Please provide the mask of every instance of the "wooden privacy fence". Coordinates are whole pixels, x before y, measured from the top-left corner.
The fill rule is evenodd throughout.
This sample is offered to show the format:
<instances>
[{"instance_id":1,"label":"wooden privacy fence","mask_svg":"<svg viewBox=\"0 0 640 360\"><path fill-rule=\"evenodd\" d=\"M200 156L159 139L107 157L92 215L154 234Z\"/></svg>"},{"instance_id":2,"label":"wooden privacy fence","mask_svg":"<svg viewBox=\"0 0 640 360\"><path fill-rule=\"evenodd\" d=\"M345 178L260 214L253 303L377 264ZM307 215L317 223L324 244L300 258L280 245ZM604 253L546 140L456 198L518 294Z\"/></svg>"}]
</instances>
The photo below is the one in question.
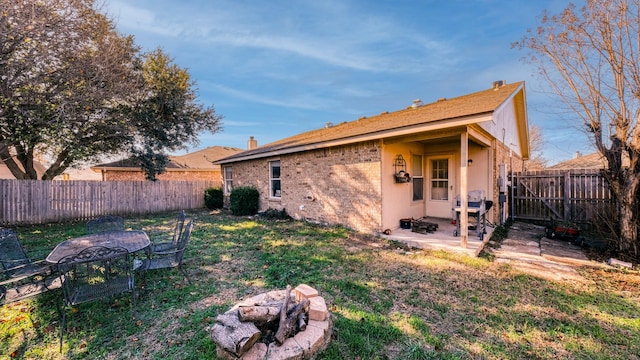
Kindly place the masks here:
<instances>
[{"instance_id":1,"label":"wooden privacy fence","mask_svg":"<svg viewBox=\"0 0 640 360\"><path fill-rule=\"evenodd\" d=\"M204 190L209 187L220 187L219 182L211 181L86 181L79 180L67 181L18 180L0 180L0 225L35 224L89 219L103 214L122 215L130 215L154 213L174 210L204 208Z\"/></svg>"},{"instance_id":2,"label":"wooden privacy fence","mask_svg":"<svg viewBox=\"0 0 640 360\"><path fill-rule=\"evenodd\" d=\"M613 195L607 182L602 175L600 170L594 169L572 169L570 170L549 170L512 173L511 178L511 218L516 219L544 221L552 219L559 221L567 221L584 224L591 223L594 218L601 214L612 214L615 207Z\"/></svg>"}]
</instances>

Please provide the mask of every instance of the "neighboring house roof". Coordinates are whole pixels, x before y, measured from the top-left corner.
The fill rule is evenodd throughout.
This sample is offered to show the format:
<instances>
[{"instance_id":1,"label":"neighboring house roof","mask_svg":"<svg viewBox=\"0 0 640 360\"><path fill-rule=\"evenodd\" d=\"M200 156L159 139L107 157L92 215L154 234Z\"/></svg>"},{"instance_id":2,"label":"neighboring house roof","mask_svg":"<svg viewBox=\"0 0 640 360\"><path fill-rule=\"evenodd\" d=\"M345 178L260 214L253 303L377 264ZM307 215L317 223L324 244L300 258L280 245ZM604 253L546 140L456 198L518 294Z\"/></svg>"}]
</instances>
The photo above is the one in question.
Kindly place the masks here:
<instances>
[{"instance_id":1,"label":"neighboring house roof","mask_svg":"<svg viewBox=\"0 0 640 360\"><path fill-rule=\"evenodd\" d=\"M404 130L418 129L421 125L437 123L453 119L462 119L469 118L470 123L491 120L482 116L489 116L509 100L513 98L517 92L524 91L524 81L500 86L486 90L450 99L442 99L433 103L416 106L411 106L406 109L389 113L385 112L371 117L363 117L357 120L333 125L299 134L224 158L215 163L222 164L237 161L295 152L335 145L382 138L395 135ZM523 110L519 115L526 125L526 115ZM525 109L523 104L516 109ZM518 98L524 100L524 96Z\"/></svg>"},{"instance_id":2,"label":"neighboring house roof","mask_svg":"<svg viewBox=\"0 0 640 360\"><path fill-rule=\"evenodd\" d=\"M0 179L15 179L15 177L4 163L3 161L0 161ZM46 170L46 168L38 161L34 159L34 168L38 177L40 179ZM24 169L22 165L14 156L15 163L16 162L20 169Z\"/></svg>"},{"instance_id":3,"label":"neighboring house roof","mask_svg":"<svg viewBox=\"0 0 640 360\"><path fill-rule=\"evenodd\" d=\"M217 146L212 146L204 149L183 155L177 156L169 156L169 162L166 167L166 171L177 170L219 170L221 166L213 164L216 160L244 151L236 147ZM98 172L103 170L116 171L122 171L141 170L141 165L139 161L135 159L130 158L98 165L91 167L91 169Z\"/></svg>"},{"instance_id":4,"label":"neighboring house roof","mask_svg":"<svg viewBox=\"0 0 640 360\"><path fill-rule=\"evenodd\" d=\"M569 160L564 161L549 167L547 169L555 170L578 169L605 169L608 165L607 160L601 154L597 152L584 155L578 152L574 158ZM629 163L628 157L624 156L623 158L622 165L628 167Z\"/></svg>"}]
</instances>

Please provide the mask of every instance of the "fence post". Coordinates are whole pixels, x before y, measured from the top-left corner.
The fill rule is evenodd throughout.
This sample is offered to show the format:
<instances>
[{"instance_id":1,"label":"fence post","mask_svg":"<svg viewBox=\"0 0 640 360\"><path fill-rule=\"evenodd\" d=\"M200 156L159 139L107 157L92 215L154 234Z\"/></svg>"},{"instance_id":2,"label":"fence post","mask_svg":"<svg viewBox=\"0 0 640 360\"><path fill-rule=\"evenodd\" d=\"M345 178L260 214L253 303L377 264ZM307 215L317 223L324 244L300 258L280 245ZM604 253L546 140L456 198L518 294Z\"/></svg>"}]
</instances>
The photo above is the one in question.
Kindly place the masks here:
<instances>
[{"instance_id":1,"label":"fence post","mask_svg":"<svg viewBox=\"0 0 640 360\"><path fill-rule=\"evenodd\" d=\"M569 222L571 219L571 205L570 201L571 197L570 198L571 192L570 173L568 170L564 175L564 189L563 204L564 212L563 217L565 222Z\"/></svg>"}]
</instances>

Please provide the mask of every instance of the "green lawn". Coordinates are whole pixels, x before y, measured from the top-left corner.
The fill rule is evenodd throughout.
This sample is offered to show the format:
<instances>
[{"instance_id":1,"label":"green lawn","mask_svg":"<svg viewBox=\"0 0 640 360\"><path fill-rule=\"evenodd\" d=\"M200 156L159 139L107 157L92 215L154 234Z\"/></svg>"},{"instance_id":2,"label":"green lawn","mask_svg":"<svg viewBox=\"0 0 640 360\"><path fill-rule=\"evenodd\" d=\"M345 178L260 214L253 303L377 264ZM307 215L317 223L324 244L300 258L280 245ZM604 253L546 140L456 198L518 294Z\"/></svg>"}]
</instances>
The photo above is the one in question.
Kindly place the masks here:
<instances>
[{"instance_id":1,"label":"green lawn","mask_svg":"<svg viewBox=\"0 0 640 360\"><path fill-rule=\"evenodd\" d=\"M215 345L208 334L216 316L240 300L264 292L304 283L316 288L325 299L333 317L334 331L330 345L318 359L640 359L640 274L636 271L582 269L582 275L594 281L592 285L552 282L521 273L507 265L494 263L485 258L474 258L437 251L408 251L374 237L361 235L340 227L324 227L296 221L266 221L191 210L186 216L195 219L195 226L186 256L186 266L193 284L188 284L178 270L149 272L135 315L128 295L108 301L83 304L68 311L63 354L59 355L59 328L56 302L61 303L61 293L53 292L0 308L0 359L57 359L215 359ZM44 254L62 240L84 234L84 223L16 228L29 254ZM127 228L146 230L152 239L169 237L175 213L125 219Z\"/></svg>"}]
</instances>

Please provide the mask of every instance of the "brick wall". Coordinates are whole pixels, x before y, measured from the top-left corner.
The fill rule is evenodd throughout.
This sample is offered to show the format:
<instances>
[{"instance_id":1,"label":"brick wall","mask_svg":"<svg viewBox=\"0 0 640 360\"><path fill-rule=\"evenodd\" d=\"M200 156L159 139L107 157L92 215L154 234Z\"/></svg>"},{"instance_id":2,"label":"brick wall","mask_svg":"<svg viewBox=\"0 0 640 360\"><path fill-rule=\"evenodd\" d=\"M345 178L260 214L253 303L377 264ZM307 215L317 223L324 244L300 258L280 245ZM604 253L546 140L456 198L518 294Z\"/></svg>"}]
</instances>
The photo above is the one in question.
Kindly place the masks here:
<instances>
[{"instance_id":1,"label":"brick wall","mask_svg":"<svg viewBox=\"0 0 640 360\"><path fill-rule=\"evenodd\" d=\"M514 153L505 145L500 142L496 141L494 156L494 171L493 178L497 180L493 184L495 197L491 199L494 203L491 213L492 213L494 222L498 222L500 218L498 198L499 192L497 181L499 174L499 166L502 162L506 164L507 176L512 172L517 172L522 171L524 167L521 157ZM509 210L507 208L507 215L509 214ZM508 202L504 205L508 206ZM509 179L503 179L506 181Z\"/></svg>"},{"instance_id":2,"label":"brick wall","mask_svg":"<svg viewBox=\"0 0 640 360\"><path fill-rule=\"evenodd\" d=\"M221 186L222 182L222 176L220 171L168 171L157 176L158 180L171 181L214 181ZM108 181L145 180L144 172L140 171L106 171L105 174L104 180Z\"/></svg>"},{"instance_id":3,"label":"brick wall","mask_svg":"<svg viewBox=\"0 0 640 360\"><path fill-rule=\"evenodd\" d=\"M252 186L258 189L260 194L260 210L273 209L286 209L287 213L297 219L304 219L315 222L343 225L362 232L372 232L381 229L381 148L378 140L285 155L275 158L244 161L233 164L233 186ZM281 199L269 198L269 160L280 160L281 170Z\"/></svg>"}]
</instances>

